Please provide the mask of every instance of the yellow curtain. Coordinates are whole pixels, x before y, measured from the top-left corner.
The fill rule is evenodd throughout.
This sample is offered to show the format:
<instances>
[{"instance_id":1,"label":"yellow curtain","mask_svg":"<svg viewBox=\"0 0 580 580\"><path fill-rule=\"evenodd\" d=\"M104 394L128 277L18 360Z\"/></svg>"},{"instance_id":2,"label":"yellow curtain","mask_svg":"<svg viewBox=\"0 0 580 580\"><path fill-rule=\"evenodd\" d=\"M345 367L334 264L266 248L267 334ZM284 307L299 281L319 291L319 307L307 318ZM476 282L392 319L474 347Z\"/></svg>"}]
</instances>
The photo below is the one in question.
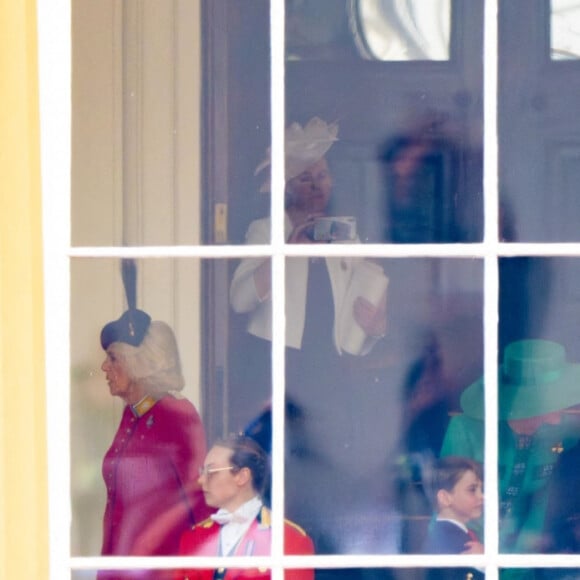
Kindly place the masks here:
<instances>
[{"instance_id":1,"label":"yellow curtain","mask_svg":"<svg viewBox=\"0 0 580 580\"><path fill-rule=\"evenodd\" d=\"M47 464L46 460L42 256L37 46L36 29L36 2L32 0L0 0L0 339L0 578L48 578Z\"/></svg>"}]
</instances>

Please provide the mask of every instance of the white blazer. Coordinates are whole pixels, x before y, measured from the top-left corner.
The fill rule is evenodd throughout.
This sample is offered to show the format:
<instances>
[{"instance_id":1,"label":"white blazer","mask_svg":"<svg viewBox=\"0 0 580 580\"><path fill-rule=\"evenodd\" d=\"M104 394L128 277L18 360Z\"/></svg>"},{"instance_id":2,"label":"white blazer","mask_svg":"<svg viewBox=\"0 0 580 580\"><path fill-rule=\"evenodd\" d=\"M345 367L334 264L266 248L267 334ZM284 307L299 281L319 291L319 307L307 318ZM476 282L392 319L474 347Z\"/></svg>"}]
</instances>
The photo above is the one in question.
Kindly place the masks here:
<instances>
[{"instance_id":1,"label":"white blazer","mask_svg":"<svg viewBox=\"0 0 580 580\"><path fill-rule=\"evenodd\" d=\"M230 288L230 301L235 313L250 313L247 330L252 335L271 341L272 323L271 300L260 301L256 290L253 273L267 259L260 257L243 259L235 271ZM305 321L309 258L293 257L287 259L286 270L286 345L295 348L301 348ZM354 323L352 305L344 306L344 301L353 272L353 265L362 258L344 258L330 257L325 258L330 280L334 306L334 343L338 353L342 354L347 328ZM270 243L270 217L252 221L246 235L246 244L259 244ZM377 339L373 337L367 337L360 354L367 354L374 345ZM286 215L285 224L285 234L287 240L292 230L292 223Z\"/></svg>"}]
</instances>

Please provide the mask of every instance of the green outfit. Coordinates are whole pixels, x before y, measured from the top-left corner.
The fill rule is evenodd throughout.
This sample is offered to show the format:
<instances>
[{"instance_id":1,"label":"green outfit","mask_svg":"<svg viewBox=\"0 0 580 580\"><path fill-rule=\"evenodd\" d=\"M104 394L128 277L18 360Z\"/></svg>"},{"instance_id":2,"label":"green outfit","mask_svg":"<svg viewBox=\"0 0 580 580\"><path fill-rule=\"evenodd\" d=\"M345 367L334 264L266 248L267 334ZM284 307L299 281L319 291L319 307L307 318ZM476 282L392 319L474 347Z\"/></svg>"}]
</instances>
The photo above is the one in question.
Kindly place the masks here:
<instances>
[{"instance_id":1,"label":"green outfit","mask_svg":"<svg viewBox=\"0 0 580 580\"><path fill-rule=\"evenodd\" d=\"M555 342L539 339L515 341L506 347L498 377L498 440L500 513L499 548L502 553L540 553L544 551L543 535L550 481L560 454L576 444L580 436L577 419L562 413L560 424L543 423L532 435L519 435L510 428L509 422L543 416L580 405L580 365L567 362L565 348ZM442 447L441 456L455 455L467 457L482 463L484 458L484 382L483 377L465 389L461 397L461 407L464 413L453 418L448 427ZM527 580L536 577L532 569L501 570L501 580ZM481 530L481 522L469 522L478 525Z\"/></svg>"},{"instance_id":2,"label":"green outfit","mask_svg":"<svg viewBox=\"0 0 580 580\"><path fill-rule=\"evenodd\" d=\"M500 551L506 553L529 553L542 551L540 540L543 529L546 508L547 492L547 484L553 472L554 466L561 452L573 446L579 440L572 422L565 414L560 425L542 425L532 437L519 436L510 429L507 421L499 421L499 453L500 513ZM456 455L465 456L483 463L484 445L484 422L464 415L459 415L452 419L446 433L440 456Z\"/></svg>"}]
</instances>

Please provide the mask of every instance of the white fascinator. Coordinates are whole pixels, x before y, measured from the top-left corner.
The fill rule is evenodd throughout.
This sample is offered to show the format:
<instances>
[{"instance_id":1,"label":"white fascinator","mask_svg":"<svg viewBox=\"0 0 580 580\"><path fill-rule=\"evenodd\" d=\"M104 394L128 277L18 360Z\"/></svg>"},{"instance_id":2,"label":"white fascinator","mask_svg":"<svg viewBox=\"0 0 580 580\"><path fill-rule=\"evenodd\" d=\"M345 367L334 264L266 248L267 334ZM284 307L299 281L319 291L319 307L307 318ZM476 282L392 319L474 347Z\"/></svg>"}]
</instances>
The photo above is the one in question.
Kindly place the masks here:
<instances>
[{"instance_id":1,"label":"white fascinator","mask_svg":"<svg viewBox=\"0 0 580 580\"><path fill-rule=\"evenodd\" d=\"M299 175L322 158L337 140L338 128L338 123L327 123L318 117L312 117L304 127L295 122L288 126L285 132L285 177L287 181ZM271 162L271 151L269 147L265 158L257 167L253 175L257 175L270 166ZM261 185L260 192L270 192L270 177Z\"/></svg>"}]
</instances>

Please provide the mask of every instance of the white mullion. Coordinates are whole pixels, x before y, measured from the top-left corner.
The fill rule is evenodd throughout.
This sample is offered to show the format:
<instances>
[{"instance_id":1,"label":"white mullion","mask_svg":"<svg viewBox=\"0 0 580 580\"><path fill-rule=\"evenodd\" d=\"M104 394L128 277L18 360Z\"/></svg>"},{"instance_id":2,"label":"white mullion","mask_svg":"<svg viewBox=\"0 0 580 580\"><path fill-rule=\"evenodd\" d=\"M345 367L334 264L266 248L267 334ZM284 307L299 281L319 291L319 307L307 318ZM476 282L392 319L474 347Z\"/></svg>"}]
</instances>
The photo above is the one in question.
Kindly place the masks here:
<instances>
[{"instance_id":1,"label":"white mullion","mask_svg":"<svg viewBox=\"0 0 580 580\"><path fill-rule=\"evenodd\" d=\"M284 500L284 471L285 379L285 230L284 200L285 178L285 153L284 149L285 115L284 51L285 47L285 2L281 0L271 0L270 6L271 136L271 216L272 320L272 410L272 518L271 567L273 580L283 580L284 531L283 526Z\"/></svg>"},{"instance_id":2,"label":"white mullion","mask_svg":"<svg viewBox=\"0 0 580 580\"><path fill-rule=\"evenodd\" d=\"M498 466L498 388L497 375L498 315L499 273L497 257L491 253L484 261L484 399L485 424L484 469L485 487L484 518L485 525L484 532L484 545L487 558L486 563L489 568L486 576L486 580L497 578L497 561L499 545L499 489Z\"/></svg>"},{"instance_id":3,"label":"white mullion","mask_svg":"<svg viewBox=\"0 0 580 580\"><path fill-rule=\"evenodd\" d=\"M277 246L279 252L284 252L285 256L324 257L329 256L334 257L353 256L385 258L484 258L491 253L500 257L535 256L558 257L577 257L580 253L580 243L549 244L533 243L496 243L492 241L479 244L353 244L294 244L283 247ZM220 258L269 257L275 252L274 246L260 245L157 246L105 247L77 247L67 248L64 253L76 258L119 258L123 257L144 258L201 258L205 259Z\"/></svg>"},{"instance_id":4,"label":"white mullion","mask_svg":"<svg viewBox=\"0 0 580 580\"><path fill-rule=\"evenodd\" d=\"M491 565L485 555L466 556L461 554L440 555L428 554L406 554L372 555L336 554L338 555L285 556L285 567L294 569L315 568L325 569L336 568L392 568L407 569L421 567L482 567L486 564ZM217 556L162 556L138 558L134 557L75 557L70 560L77 570L118 569L122 567L129 569L143 568L150 569L198 568L208 569L217 568L224 565L224 558ZM580 568L580 554L500 554L494 566L522 568L534 567L555 568ZM227 558L228 566L235 568L252 567L268 567L272 560L271 556L232 556Z\"/></svg>"},{"instance_id":5,"label":"white mullion","mask_svg":"<svg viewBox=\"0 0 580 580\"><path fill-rule=\"evenodd\" d=\"M69 0L37 0L37 11L41 160L41 178L43 217L44 304L45 314L45 366L49 519L49 578L56 580L69 577L70 533L71 510L70 501L70 405L69 321L70 317L70 273L67 252L70 239L71 93L71 8Z\"/></svg>"},{"instance_id":6,"label":"white mullion","mask_svg":"<svg viewBox=\"0 0 580 580\"><path fill-rule=\"evenodd\" d=\"M486 0L484 12L484 79L483 90L484 96L484 215L485 219L484 238L484 370L485 429L484 466L485 488L484 519L484 542L486 558L486 580L495 580L499 577L498 562L499 540L498 429L497 365L499 284L498 273L499 246L498 242L499 206L498 179L498 82L498 0Z\"/></svg>"},{"instance_id":7,"label":"white mullion","mask_svg":"<svg viewBox=\"0 0 580 580\"><path fill-rule=\"evenodd\" d=\"M369 568L400 568L407 569L421 567L466 567L467 557L461 554L447 555L409 554L372 555L354 554L337 554L335 555L293 555L284 557L284 566L291 569ZM224 557L216 556L179 556L131 557L126 556L108 557L94 556L90 557L75 557L70 560L76 570L117 569L124 568L128 570L143 569L214 569L224 566ZM268 568L274 562L274 566L281 564L274 561L274 556L229 556L225 558L228 568ZM468 559L470 565L482 567L486 561L483 555L474 556Z\"/></svg>"}]
</instances>

